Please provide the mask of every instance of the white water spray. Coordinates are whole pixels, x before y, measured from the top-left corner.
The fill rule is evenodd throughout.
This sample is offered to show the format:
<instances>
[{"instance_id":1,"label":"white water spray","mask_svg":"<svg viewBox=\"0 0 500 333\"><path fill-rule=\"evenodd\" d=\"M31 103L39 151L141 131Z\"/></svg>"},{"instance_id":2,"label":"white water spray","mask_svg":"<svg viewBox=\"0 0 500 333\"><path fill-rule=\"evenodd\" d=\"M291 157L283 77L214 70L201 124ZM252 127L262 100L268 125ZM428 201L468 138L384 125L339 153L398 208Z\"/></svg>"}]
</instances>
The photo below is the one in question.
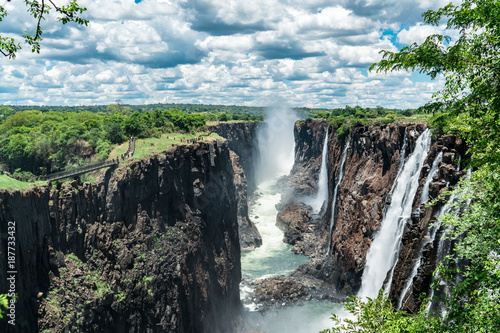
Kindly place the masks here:
<instances>
[{"instance_id":1,"label":"white water spray","mask_svg":"<svg viewBox=\"0 0 500 333\"><path fill-rule=\"evenodd\" d=\"M426 203L429 199L429 188L430 184L433 180L433 179L437 174L439 170L439 164L442 160L443 152L440 152L433 162L432 166L429 172L425 183L422 190L421 201L420 199L420 204Z\"/></svg>"},{"instance_id":2,"label":"white water spray","mask_svg":"<svg viewBox=\"0 0 500 333\"><path fill-rule=\"evenodd\" d=\"M322 160L318 180L318 188L317 192L315 196L311 198L307 198L303 201L307 204L311 205L314 214L319 214L325 202L328 202L328 154L328 138L329 130L327 129L323 145L322 156Z\"/></svg>"},{"instance_id":3,"label":"white water spray","mask_svg":"<svg viewBox=\"0 0 500 333\"><path fill-rule=\"evenodd\" d=\"M294 158L294 149L295 143L293 130L295 121L299 119L297 115L291 110L285 107L273 109L268 110L266 115L265 124L259 128L257 136L260 160L256 168L256 179L258 184L265 182L280 176L288 174L293 166Z\"/></svg>"},{"instance_id":4,"label":"white water spray","mask_svg":"<svg viewBox=\"0 0 500 333\"><path fill-rule=\"evenodd\" d=\"M329 239L329 241L327 251L327 256L329 256L332 239L332 235L333 227L335 223L335 210L338 192L338 189L342 181L344 174L344 167L347 156L347 153L350 146L350 137L348 137L346 141L346 144L343 152L342 157L340 168L337 181L334 188L332 203L332 210L330 222Z\"/></svg>"},{"instance_id":5,"label":"white water spray","mask_svg":"<svg viewBox=\"0 0 500 333\"><path fill-rule=\"evenodd\" d=\"M450 209L452 204L456 198L456 195L452 194L448 201L438 212L436 216L436 222L429 228L427 236L419 252L419 256L417 261L416 261L410 276L403 291L400 296L397 309L401 309L406 296L413 284L413 280L417 274L419 269L421 265L423 252L427 245L434 242L437 233L442 223L442 218L444 214L448 213Z\"/></svg>"},{"instance_id":6,"label":"white water spray","mask_svg":"<svg viewBox=\"0 0 500 333\"><path fill-rule=\"evenodd\" d=\"M430 148L431 139L430 132L427 128L417 140L415 149L404 165L395 182L396 184L393 191L391 203L383 218L380 229L376 235L367 254L365 267L362 278L362 284L358 295L373 298L377 296L389 271L394 265L399 253L400 244L405 225L410 216L413 202L418 186L418 181L421 169ZM392 282L392 273L388 284L389 290Z\"/></svg>"}]
</instances>

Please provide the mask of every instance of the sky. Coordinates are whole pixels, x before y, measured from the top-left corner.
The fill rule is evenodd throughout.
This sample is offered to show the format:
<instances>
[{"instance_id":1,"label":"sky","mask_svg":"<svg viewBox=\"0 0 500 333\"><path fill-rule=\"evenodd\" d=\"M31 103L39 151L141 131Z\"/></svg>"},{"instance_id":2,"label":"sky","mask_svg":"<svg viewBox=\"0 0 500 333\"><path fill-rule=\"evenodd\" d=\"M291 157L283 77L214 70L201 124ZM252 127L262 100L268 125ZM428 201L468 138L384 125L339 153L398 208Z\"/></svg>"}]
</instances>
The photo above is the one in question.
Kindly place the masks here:
<instances>
[{"instance_id":1,"label":"sky","mask_svg":"<svg viewBox=\"0 0 500 333\"><path fill-rule=\"evenodd\" d=\"M422 42L428 34L444 32L445 26L428 26L423 23L421 15L425 10L439 8L451 0L153 0L78 0L79 4L88 8L82 16L90 21L87 27L71 23L63 26L53 13L42 22L44 30L40 54L32 54L28 46L24 46L15 59L0 58L0 105L99 105L119 102L125 104L182 103L260 106L285 105L291 107L330 108L359 105L365 107L383 106L403 109L418 107L431 100L433 93L444 86L442 77L432 80L421 74L405 72L379 73L368 71L369 66L381 59L380 50L396 51L413 42ZM23 0L0 1L9 14L0 23L0 32L4 36L20 37L24 31L33 32L37 23L27 12ZM52 0L59 5L67 4L65 0Z\"/></svg>"}]
</instances>

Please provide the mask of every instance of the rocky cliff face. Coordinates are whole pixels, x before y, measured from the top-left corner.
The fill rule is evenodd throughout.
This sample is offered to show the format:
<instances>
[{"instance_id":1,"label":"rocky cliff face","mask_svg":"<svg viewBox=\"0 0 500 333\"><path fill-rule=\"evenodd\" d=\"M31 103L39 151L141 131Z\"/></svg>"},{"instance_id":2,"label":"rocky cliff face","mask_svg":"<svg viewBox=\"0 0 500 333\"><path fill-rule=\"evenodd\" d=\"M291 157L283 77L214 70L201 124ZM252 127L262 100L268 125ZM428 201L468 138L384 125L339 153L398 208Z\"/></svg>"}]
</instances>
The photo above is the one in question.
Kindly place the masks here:
<instances>
[{"instance_id":1,"label":"rocky cliff face","mask_svg":"<svg viewBox=\"0 0 500 333\"><path fill-rule=\"evenodd\" d=\"M76 331L99 332L232 332L238 322L240 308L239 285L241 274L237 216L237 191L233 181L234 175L227 143L219 142L177 147L171 151L106 172L97 184L71 182L56 186L41 186L25 191L0 191L0 221L2 228L10 221L16 222L16 286L19 297L16 307L16 327L8 326L9 331L20 332L50 331L55 332ZM6 256L2 255L0 278L3 291L6 278ZM2 238L2 254L6 246Z\"/></svg>"},{"instance_id":2,"label":"rocky cliff face","mask_svg":"<svg viewBox=\"0 0 500 333\"><path fill-rule=\"evenodd\" d=\"M319 172L321 165L321 159L323 147L323 141L327 131L328 125L326 121L322 120L313 120L309 119L296 122L294 129L295 145L295 153L294 164L292 168L288 182L292 186L293 190L292 196L295 197L303 195L310 195L316 192L318 185Z\"/></svg>"},{"instance_id":3,"label":"rocky cliff face","mask_svg":"<svg viewBox=\"0 0 500 333\"><path fill-rule=\"evenodd\" d=\"M405 154L410 154L413 150L415 141L425 128L424 124L387 124L389 125L360 126L353 129L351 135L351 147L348 151L345 163L344 177L338 188L337 202L333 203L331 199L328 209L324 217L324 222L327 228L327 240L330 226L332 210L336 209L331 238L331 247L321 273L326 280L336 285L340 292L348 294L354 293L359 289L367 253L375 232L379 229L386 206L386 200L399 170L401 157L401 150L404 144L406 130L407 149ZM329 180L330 190L336 184L339 174L340 162L345 142L338 142L336 138L332 137L330 142L331 152L329 156L332 169ZM332 190L329 198L333 197Z\"/></svg>"},{"instance_id":4,"label":"rocky cliff face","mask_svg":"<svg viewBox=\"0 0 500 333\"><path fill-rule=\"evenodd\" d=\"M232 152L231 157L235 174L235 182L238 194L238 218L240 243L242 252L251 251L262 244L262 238L254 223L250 219L248 215L248 196L252 195L256 188L255 175L255 159L258 159L258 151L256 148L256 135L257 129L260 123L250 122L238 122L234 123L222 123L208 127L210 130L220 135L228 140L228 145Z\"/></svg>"},{"instance_id":5,"label":"rocky cliff face","mask_svg":"<svg viewBox=\"0 0 500 333\"><path fill-rule=\"evenodd\" d=\"M439 243L444 231L441 226L435 230L434 226L439 224L437 220L444 207L445 202L440 202L433 206L425 208L425 204L420 204L423 188L432 165L441 152L442 158L438 165L437 175L433 177L429 185L429 198L433 199L438 197L445 188L452 189L462 177L466 174L466 170L461 170L460 160L462 156L466 161L468 157L466 152L467 148L464 142L455 136L447 135L437 139L432 146L423 169L419 188L413 206L413 212L411 222L407 226L404 233L400 253L394 271L393 281L389 296L401 308L415 313L420 307L422 300L420 296L423 292L429 296L434 271L438 263L437 252Z\"/></svg>"},{"instance_id":6,"label":"rocky cliff face","mask_svg":"<svg viewBox=\"0 0 500 333\"><path fill-rule=\"evenodd\" d=\"M302 252L315 259L313 264L304 265L291 275L303 281L305 277L313 277L327 282L336 288L338 296L356 293L360 286L367 254L373 238L380 227L384 213L391 200L390 193L402 161L413 152L416 140L425 129L425 124L407 124L366 125L353 128L350 137L338 142L335 128L329 127L329 203L325 214L319 218L312 218L303 203L290 201L284 204L277 221L285 229L285 240L294 246L295 252ZM430 232L429 225L436 220L436 212L441 209L441 204L427 209L419 202L432 165L438 154L443 152L438 174L428 185L430 198L435 198L444 187L455 185L465 171L458 171L456 163L459 155L465 157L465 144L451 135L434 140L419 178L419 188L414 200L412 219L406 228L394 273L390 296L397 303L411 278L412 285L403 302L404 309L416 310L420 304L418 293L428 292L433 270L436 266L436 249L441 229L433 243L426 244ZM314 164L321 155L321 133L325 132L325 124L318 121L297 122L297 147L317 147L300 149L303 153L296 156L296 164L289 178L295 193L303 191L299 179L312 179L315 168L306 166ZM333 191L339 177L341 160L347 139L350 143L344 168L344 177L338 188L337 202L333 202ZM416 276L411 276L417 260L423 260ZM332 210L336 210L331 235L330 233ZM314 183L306 183L306 188L313 188ZM405 156L400 155L406 142Z\"/></svg>"},{"instance_id":7,"label":"rocky cliff face","mask_svg":"<svg viewBox=\"0 0 500 333\"><path fill-rule=\"evenodd\" d=\"M225 123L223 122L216 125L209 126L209 130L213 131L228 140L229 148L239 156L241 165L244 171L247 180L248 194L252 195L256 188L255 169L256 161L259 157L256 141L257 130L261 123L255 122L239 122Z\"/></svg>"},{"instance_id":8,"label":"rocky cliff face","mask_svg":"<svg viewBox=\"0 0 500 333\"><path fill-rule=\"evenodd\" d=\"M239 239L241 251L244 252L253 251L258 246L262 245L262 238L254 223L250 220L249 215L248 208L247 185L246 178L243 170L240 164L240 159L238 155L232 151L230 152L234 173L234 181L238 195L238 217Z\"/></svg>"}]
</instances>

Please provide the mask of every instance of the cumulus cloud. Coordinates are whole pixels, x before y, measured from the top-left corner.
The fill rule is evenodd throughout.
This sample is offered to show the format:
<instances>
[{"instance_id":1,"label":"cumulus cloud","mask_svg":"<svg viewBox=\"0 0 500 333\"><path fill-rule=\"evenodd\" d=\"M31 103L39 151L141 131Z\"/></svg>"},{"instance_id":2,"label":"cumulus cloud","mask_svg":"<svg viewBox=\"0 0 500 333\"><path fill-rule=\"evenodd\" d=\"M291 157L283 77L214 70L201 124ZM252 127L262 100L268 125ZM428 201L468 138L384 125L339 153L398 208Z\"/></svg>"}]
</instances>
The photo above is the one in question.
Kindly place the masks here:
<instances>
[{"instance_id":1,"label":"cumulus cloud","mask_svg":"<svg viewBox=\"0 0 500 333\"><path fill-rule=\"evenodd\" d=\"M2 59L0 65L0 103L71 105L112 103L118 99L133 104L168 102L257 105L275 104L286 101L290 106L335 107L351 104L370 106L416 107L428 101L434 91L443 86L441 81L424 82L415 79L408 72L382 73L367 72L368 66L380 59L380 49L397 51L396 43L405 44L423 41L428 34L444 32L443 28L423 25L420 13L429 8L437 8L449 0L426 1L408 0L341 0L334 3L327 0L300 1L296 0L235 0L227 1L205 0L144 0L136 4L130 0L80 0L81 4L89 9L85 15L90 21L88 28L73 24L61 26L54 15L44 21L44 37L40 54L33 54L25 47L15 60ZM19 37L25 29L31 31L36 25L21 5L14 6L12 2L5 5L10 15L0 23L2 34Z\"/></svg>"}]
</instances>

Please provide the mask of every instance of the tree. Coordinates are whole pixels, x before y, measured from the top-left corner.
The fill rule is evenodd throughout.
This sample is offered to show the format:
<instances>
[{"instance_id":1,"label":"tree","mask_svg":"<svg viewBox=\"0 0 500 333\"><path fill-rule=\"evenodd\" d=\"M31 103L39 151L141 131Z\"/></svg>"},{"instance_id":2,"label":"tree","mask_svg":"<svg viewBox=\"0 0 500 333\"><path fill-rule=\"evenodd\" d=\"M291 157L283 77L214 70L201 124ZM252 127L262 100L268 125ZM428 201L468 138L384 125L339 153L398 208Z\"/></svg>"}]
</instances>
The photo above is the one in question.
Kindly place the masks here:
<instances>
[{"instance_id":1,"label":"tree","mask_svg":"<svg viewBox=\"0 0 500 333\"><path fill-rule=\"evenodd\" d=\"M500 153L491 147L497 147L500 140L499 112L500 108L500 2L496 0L465 0L459 5L450 4L436 11L432 10L425 12L423 16L425 22L432 25L438 25L443 19L448 18L447 28L458 30L460 38L453 42L449 36L437 34L429 36L421 45L414 43L398 52L382 51L383 60L371 66L370 70L375 69L379 72L405 69L427 74L433 79L442 73L446 82L443 90L435 94L435 101L426 105L426 110L448 110L461 117L457 121L457 129L464 132L469 143L473 145L474 162L478 165L489 163L500 164Z\"/></svg>"},{"instance_id":2,"label":"tree","mask_svg":"<svg viewBox=\"0 0 500 333\"><path fill-rule=\"evenodd\" d=\"M42 41L43 28L41 24L47 15L55 11L56 13L62 15L57 18L63 24L73 22L87 26L89 21L79 16L87 9L78 5L76 0L72 0L67 6L58 6L51 0L46 1L44 0L32 0L34 1L24 0L30 14L37 22L35 30L33 33L24 32L23 38L25 43L31 47L31 51L38 53L40 52L40 41ZM5 56L11 58L15 58L17 52L21 49L21 45L12 37L4 36L0 33L0 52ZM8 14L4 7L0 5L0 21L2 21Z\"/></svg>"}]
</instances>

